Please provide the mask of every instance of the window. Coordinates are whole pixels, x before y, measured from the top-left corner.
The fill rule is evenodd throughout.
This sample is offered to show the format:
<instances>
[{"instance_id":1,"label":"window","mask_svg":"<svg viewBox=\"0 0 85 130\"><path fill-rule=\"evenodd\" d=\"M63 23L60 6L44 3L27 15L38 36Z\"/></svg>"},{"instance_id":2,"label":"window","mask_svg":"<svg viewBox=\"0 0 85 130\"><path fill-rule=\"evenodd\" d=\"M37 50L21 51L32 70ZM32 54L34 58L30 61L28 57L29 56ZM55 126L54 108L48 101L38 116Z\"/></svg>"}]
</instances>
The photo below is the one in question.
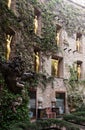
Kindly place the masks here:
<instances>
[{"instance_id":1,"label":"window","mask_svg":"<svg viewBox=\"0 0 85 130\"><path fill-rule=\"evenodd\" d=\"M35 49L34 52L34 69L36 73L38 73L40 69L40 54L39 50Z\"/></svg>"},{"instance_id":2,"label":"window","mask_svg":"<svg viewBox=\"0 0 85 130\"><path fill-rule=\"evenodd\" d=\"M36 118L36 90L30 89L29 92L29 114L30 118Z\"/></svg>"},{"instance_id":3,"label":"window","mask_svg":"<svg viewBox=\"0 0 85 130\"><path fill-rule=\"evenodd\" d=\"M56 25L56 35L55 40L58 47L59 45L61 41L60 42L61 32L61 26L60 25Z\"/></svg>"},{"instance_id":4,"label":"window","mask_svg":"<svg viewBox=\"0 0 85 130\"><path fill-rule=\"evenodd\" d=\"M56 92L56 108L58 108L59 113L57 114L61 114L65 113L65 92Z\"/></svg>"},{"instance_id":5,"label":"window","mask_svg":"<svg viewBox=\"0 0 85 130\"><path fill-rule=\"evenodd\" d=\"M51 68L51 74L56 77L62 77L63 73L63 61L61 57L54 57L53 55L52 59Z\"/></svg>"},{"instance_id":6,"label":"window","mask_svg":"<svg viewBox=\"0 0 85 130\"><path fill-rule=\"evenodd\" d=\"M81 47L82 43L82 35L79 33L77 33L76 38L76 50L79 52L81 52L82 47L81 49L82 45Z\"/></svg>"}]
</instances>

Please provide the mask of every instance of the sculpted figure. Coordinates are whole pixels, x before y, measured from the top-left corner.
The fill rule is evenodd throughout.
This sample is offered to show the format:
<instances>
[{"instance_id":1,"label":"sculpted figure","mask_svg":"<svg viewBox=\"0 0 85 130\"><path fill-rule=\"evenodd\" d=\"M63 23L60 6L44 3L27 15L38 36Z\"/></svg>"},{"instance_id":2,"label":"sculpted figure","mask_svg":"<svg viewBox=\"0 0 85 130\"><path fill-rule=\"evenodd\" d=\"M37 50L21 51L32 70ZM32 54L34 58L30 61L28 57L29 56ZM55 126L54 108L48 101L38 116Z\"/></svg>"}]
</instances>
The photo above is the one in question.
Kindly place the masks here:
<instances>
[{"instance_id":1,"label":"sculpted figure","mask_svg":"<svg viewBox=\"0 0 85 130\"><path fill-rule=\"evenodd\" d=\"M35 16L34 21L34 33L37 34L38 28L38 21L37 16Z\"/></svg>"},{"instance_id":2,"label":"sculpted figure","mask_svg":"<svg viewBox=\"0 0 85 130\"><path fill-rule=\"evenodd\" d=\"M11 4L11 0L8 0L8 6L10 9Z\"/></svg>"},{"instance_id":3,"label":"sculpted figure","mask_svg":"<svg viewBox=\"0 0 85 130\"><path fill-rule=\"evenodd\" d=\"M54 64L54 75L57 76L58 74L58 59Z\"/></svg>"},{"instance_id":4,"label":"sculpted figure","mask_svg":"<svg viewBox=\"0 0 85 130\"><path fill-rule=\"evenodd\" d=\"M18 97L15 102L14 100L12 103L11 109L12 107L13 112L17 113L17 112L16 108L22 104L22 97Z\"/></svg>"},{"instance_id":5,"label":"sculpted figure","mask_svg":"<svg viewBox=\"0 0 85 130\"><path fill-rule=\"evenodd\" d=\"M55 41L56 39L56 44L59 45L59 43L60 37L59 39L60 35L60 32L57 32L56 37Z\"/></svg>"},{"instance_id":6,"label":"sculpted figure","mask_svg":"<svg viewBox=\"0 0 85 130\"><path fill-rule=\"evenodd\" d=\"M10 43L11 45L12 36L8 35L7 36L7 41L6 39L7 43L7 51L6 58L8 62L9 59L11 50Z\"/></svg>"},{"instance_id":7,"label":"sculpted figure","mask_svg":"<svg viewBox=\"0 0 85 130\"><path fill-rule=\"evenodd\" d=\"M40 53L36 52L35 57L35 67L37 73L39 70L39 54Z\"/></svg>"},{"instance_id":8,"label":"sculpted figure","mask_svg":"<svg viewBox=\"0 0 85 130\"><path fill-rule=\"evenodd\" d=\"M80 51L80 42L79 37L76 42L76 47L77 51Z\"/></svg>"}]
</instances>

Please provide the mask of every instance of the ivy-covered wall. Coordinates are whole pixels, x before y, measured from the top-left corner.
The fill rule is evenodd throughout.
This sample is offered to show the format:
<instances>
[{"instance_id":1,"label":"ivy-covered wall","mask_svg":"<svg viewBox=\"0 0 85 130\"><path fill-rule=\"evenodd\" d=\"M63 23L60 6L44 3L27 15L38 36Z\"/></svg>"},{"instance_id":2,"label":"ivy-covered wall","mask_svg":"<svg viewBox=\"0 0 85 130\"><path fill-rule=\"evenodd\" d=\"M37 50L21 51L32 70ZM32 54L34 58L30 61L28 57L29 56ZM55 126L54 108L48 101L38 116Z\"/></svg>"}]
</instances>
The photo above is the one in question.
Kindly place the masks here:
<instances>
[{"instance_id":1,"label":"ivy-covered wall","mask_svg":"<svg viewBox=\"0 0 85 130\"><path fill-rule=\"evenodd\" d=\"M10 33L9 32L9 27L13 28L15 31L15 36L16 40L14 40L16 56L20 55L24 60L26 64L26 71L29 70L33 70L34 63L33 59L34 47L35 46L39 47L42 52L46 55L50 52L50 53L54 53L58 49L55 43L56 29L56 23L61 24L63 28L65 28L67 31L69 35L71 35L79 28L84 29L85 26L83 20L83 13L78 9L77 9L72 6L68 4L68 5L64 2L61 1L63 0L53 0L45 1L44 3L40 3L36 1L38 0L26 0L20 1L22 0L16 0L16 14L10 9L8 9L7 5L6 0L0 0L0 56L5 59L6 47L6 34ZM11 102L15 100L16 100L17 97L22 97L22 95L16 95L10 92L5 85L4 83L4 88L1 94L0 95L3 94L3 96L1 98L1 107L0 111L1 117L0 124L2 124L1 128L7 129L8 130L9 128L10 123L16 123L18 121L23 121L24 117L26 119L28 119L28 110L27 106L28 100L24 100L29 98L27 97L24 99L23 97L23 103L21 106L17 107L17 114L12 112L11 106ZM42 23L41 32L41 36L38 36L34 34L34 27L33 23L34 17L34 8L36 8L40 9L41 18ZM81 16L79 19L79 17L81 14L82 13L82 22L81 20ZM46 77L43 77L44 81L46 80ZM1 77L0 80L1 81L2 81ZM35 82L36 84L38 83L36 82ZM13 51L15 50L10 50Z\"/></svg>"},{"instance_id":2,"label":"ivy-covered wall","mask_svg":"<svg viewBox=\"0 0 85 130\"><path fill-rule=\"evenodd\" d=\"M16 15L11 9L10 11L7 7L6 0L3 1L1 1L0 7L1 12L0 13L1 13L0 18L1 16L0 23L0 31L1 29L0 37L1 47L0 45L1 52L0 50L1 55L5 55L6 49L6 34L8 30L9 27L12 27L16 32L16 39L17 39L15 44L16 48L16 55L21 55L21 56L26 62L27 69L29 69L29 66L32 70L33 62L33 52L34 46L38 46L44 54L47 54L49 52L55 52L57 49L57 47L55 43L56 29L56 24L60 24L68 33L70 35L71 35L75 32L81 31L82 33L85 27L84 22L84 12L80 12L82 11L78 8L76 8L72 5L62 0L51 0L42 2L35 0L29 0L29 2L26 0L23 1L23 2L19 0L16 0ZM41 36L36 36L34 33L34 23L33 25L34 17L34 10L35 8L40 9L41 20L42 24L41 29Z\"/></svg>"},{"instance_id":3,"label":"ivy-covered wall","mask_svg":"<svg viewBox=\"0 0 85 130\"><path fill-rule=\"evenodd\" d=\"M29 3L25 0L24 1L24 6L22 1L17 1L17 10L19 14L18 20L19 18L19 24L21 25L20 32L20 39L21 40L17 41L16 46L17 53L21 55L26 62L28 70L30 68L28 67L29 65L32 70L33 62L33 47L36 46L40 48L42 52L47 55L50 52L54 53L58 49L55 43L56 29L56 24L60 24L62 27L62 28L66 29L66 30L71 37L74 34L72 33L80 32L84 34L84 31L83 31L85 27L84 22L84 13L83 11L82 13L80 8L74 8L76 7L72 5L69 3L64 2L66 1L60 0L55 0L45 1L41 3L40 1L32 0L29 1ZM41 20L41 36L36 36L34 33L34 27L33 23L34 17L34 9L36 8L40 10ZM23 50L25 51L22 51Z\"/></svg>"}]
</instances>

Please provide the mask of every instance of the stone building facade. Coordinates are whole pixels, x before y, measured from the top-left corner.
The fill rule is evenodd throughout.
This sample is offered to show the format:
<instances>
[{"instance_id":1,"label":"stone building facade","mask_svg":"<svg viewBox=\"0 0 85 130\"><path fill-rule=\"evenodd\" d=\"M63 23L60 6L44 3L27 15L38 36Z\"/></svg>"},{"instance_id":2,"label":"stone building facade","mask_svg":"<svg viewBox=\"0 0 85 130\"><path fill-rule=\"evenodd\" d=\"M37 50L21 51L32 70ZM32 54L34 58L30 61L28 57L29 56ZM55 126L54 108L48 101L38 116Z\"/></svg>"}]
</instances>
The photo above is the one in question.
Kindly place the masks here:
<instances>
[{"instance_id":1,"label":"stone building facade","mask_svg":"<svg viewBox=\"0 0 85 130\"><path fill-rule=\"evenodd\" d=\"M46 57L40 52L39 56L41 56L37 58L41 58L38 61L40 65L38 69L39 69L38 72L44 73L48 76L53 76L54 78L55 79L51 82L47 83L46 87L47 88L43 89L42 84L38 84L40 85L36 88L36 90L29 91L34 94L31 95L30 102L30 106L32 109L34 113L33 113L36 118L39 114L39 110L43 110L47 108L57 108L58 112L57 114L62 114L68 112L67 93L67 89L64 81L68 79L69 79L70 75L69 65L70 66L72 67L75 62L78 70L78 65L79 67L79 78L81 79L85 79L85 44L85 36L80 32L79 31L75 33L71 36L68 36L67 30L63 29L62 25L57 25L58 27L60 26L57 33L61 33L60 34L58 38L59 42L57 46L58 46L60 50L59 53L56 49L56 53L52 54L48 54L50 55L47 57ZM12 46L12 50L11 54L13 57L14 53L16 55L13 48L17 49L16 48L16 45L20 39L21 42L20 30L16 31L15 32L14 45ZM11 1L11 6L14 11L17 16L18 14L16 10L16 2L12 1L14 2ZM40 31L40 27L41 25L39 24L38 32L41 33ZM36 11L36 15L39 16L39 12ZM38 18L39 23L41 23L42 20ZM55 68L54 63L58 63L57 64ZM44 60L44 62L41 61L42 57ZM23 49L24 47L25 49L24 45L21 45ZM79 38L79 43L77 43L77 41ZM53 70L53 69L57 69L57 73L56 70ZM42 3L43 1L44 0L40 1ZM29 53L28 56L29 58ZM37 51L38 53L38 50ZM36 53L35 54L36 56ZM22 56L23 58L23 55Z\"/></svg>"}]
</instances>

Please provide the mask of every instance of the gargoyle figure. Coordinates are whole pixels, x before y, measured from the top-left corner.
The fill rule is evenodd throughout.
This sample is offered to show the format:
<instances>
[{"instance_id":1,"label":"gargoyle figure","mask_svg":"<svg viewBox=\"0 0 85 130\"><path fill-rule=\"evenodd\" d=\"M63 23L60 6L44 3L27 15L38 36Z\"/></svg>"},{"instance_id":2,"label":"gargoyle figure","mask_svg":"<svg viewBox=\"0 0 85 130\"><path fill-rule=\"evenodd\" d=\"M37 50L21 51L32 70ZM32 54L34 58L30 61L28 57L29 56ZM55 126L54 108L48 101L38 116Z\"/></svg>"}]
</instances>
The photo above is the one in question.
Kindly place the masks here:
<instances>
[{"instance_id":1,"label":"gargoyle figure","mask_svg":"<svg viewBox=\"0 0 85 130\"><path fill-rule=\"evenodd\" d=\"M13 112L17 113L16 108L22 104L22 97L18 97L14 102L13 100L11 107L13 111Z\"/></svg>"},{"instance_id":2,"label":"gargoyle figure","mask_svg":"<svg viewBox=\"0 0 85 130\"><path fill-rule=\"evenodd\" d=\"M0 60L0 71L2 74L6 84L7 84L7 88L8 87L10 91L14 92L15 94L17 93L21 93L21 92L23 89L26 81L30 82L30 79L36 77L36 74L33 72L24 72L25 68L25 64L24 63L26 62L22 61L23 60L19 57L14 57L11 61L7 62L6 61L2 61L1 57Z\"/></svg>"},{"instance_id":3,"label":"gargoyle figure","mask_svg":"<svg viewBox=\"0 0 85 130\"><path fill-rule=\"evenodd\" d=\"M2 74L4 78L5 82L7 85L7 86L12 92L17 93L18 93L23 89L24 85L25 84L19 83L20 81L21 74L22 76L24 72L24 67L25 67L24 63L21 59L20 57L14 57L14 59L8 62L4 61L2 61L1 57L0 60L0 71Z\"/></svg>"}]
</instances>

